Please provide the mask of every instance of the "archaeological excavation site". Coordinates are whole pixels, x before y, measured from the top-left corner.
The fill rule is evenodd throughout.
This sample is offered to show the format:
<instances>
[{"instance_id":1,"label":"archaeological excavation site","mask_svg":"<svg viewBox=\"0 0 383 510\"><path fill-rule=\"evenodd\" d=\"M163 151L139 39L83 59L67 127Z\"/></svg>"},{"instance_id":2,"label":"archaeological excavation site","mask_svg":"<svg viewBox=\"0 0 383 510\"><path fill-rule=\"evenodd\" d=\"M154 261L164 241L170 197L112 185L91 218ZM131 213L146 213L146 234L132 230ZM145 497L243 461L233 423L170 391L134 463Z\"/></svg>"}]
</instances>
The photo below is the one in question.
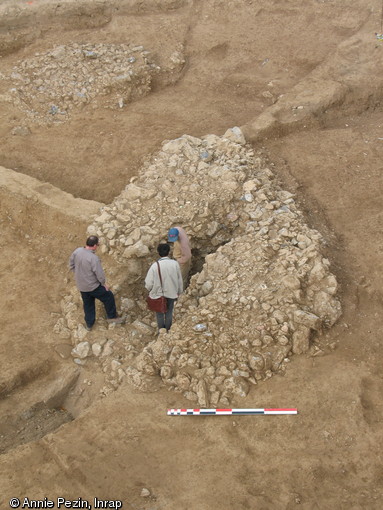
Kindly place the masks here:
<instances>
[{"instance_id":1,"label":"archaeological excavation site","mask_svg":"<svg viewBox=\"0 0 383 510\"><path fill-rule=\"evenodd\" d=\"M382 455L378 446L383 438L382 365L383 147L383 4L381 0L253 0L0 0L0 220L1 256L0 495L1 508L121 508L128 510L271 510L381 509L383 497ZM155 313L147 308L145 278L172 226L184 228L191 243L191 268L186 287L176 301L171 330L158 329ZM98 255L123 323L111 323L100 300L96 302L96 323L87 327L82 300L68 259L91 235L99 237ZM190 409L189 416L169 416L168 409ZM264 415L264 410L287 410L295 415ZM210 416L195 416L208 409Z\"/></svg>"}]
</instances>

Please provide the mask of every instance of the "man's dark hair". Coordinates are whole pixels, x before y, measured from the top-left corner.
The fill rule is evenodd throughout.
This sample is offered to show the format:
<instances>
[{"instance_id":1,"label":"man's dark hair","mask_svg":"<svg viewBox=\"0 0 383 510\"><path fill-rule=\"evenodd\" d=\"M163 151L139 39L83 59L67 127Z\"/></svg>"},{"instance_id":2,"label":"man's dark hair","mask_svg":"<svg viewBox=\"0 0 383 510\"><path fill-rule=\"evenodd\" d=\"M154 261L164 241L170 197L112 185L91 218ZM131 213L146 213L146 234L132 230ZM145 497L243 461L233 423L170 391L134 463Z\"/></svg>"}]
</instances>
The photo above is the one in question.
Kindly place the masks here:
<instances>
[{"instance_id":1,"label":"man's dark hair","mask_svg":"<svg viewBox=\"0 0 383 510\"><path fill-rule=\"evenodd\" d=\"M91 236L89 236L86 241L86 246L93 247L99 244L99 238L97 236L93 235Z\"/></svg>"},{"instance_id":2,"label":"man's dark hair","mask_svg":"<svg viewBox=\"0 0 383 510\"><path fill-rule=\"evenodd\" d=\"M169 254L170 250L170 248L169 244L163 243L162 243L158 245L157 250L157 251L160 256L161 257L165 257Z\"/></svg>"}]
</instances>

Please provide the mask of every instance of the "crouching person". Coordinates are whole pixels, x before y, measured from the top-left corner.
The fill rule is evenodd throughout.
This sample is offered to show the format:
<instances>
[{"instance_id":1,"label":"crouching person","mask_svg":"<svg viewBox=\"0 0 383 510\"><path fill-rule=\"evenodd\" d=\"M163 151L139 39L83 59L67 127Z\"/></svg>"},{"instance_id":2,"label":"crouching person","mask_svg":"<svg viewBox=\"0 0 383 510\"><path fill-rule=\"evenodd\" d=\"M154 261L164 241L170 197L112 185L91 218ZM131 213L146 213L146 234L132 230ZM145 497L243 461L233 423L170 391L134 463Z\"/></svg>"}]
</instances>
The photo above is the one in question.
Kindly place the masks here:
<instances>
[{"instance_id":1,"label":"crouching person","mask_svg":"<svg viewBox=\"0 0 383 510\"><path fill-rule=\"evenodd\" d=\"M174 304L178 297L183 291L183 282L180 267L177 261L168 257L170 250L170 246L164 243L158 245L157 250L160 257L158 261L153 263L149 269L145 279L145 287L149 292L149 296L153 299L157 299L164 295L167 302L167 309L166 313L162 313L156 312L158 329L164 328L168 331L170 330L172 323Z\"/></svg>"}]
</instances>

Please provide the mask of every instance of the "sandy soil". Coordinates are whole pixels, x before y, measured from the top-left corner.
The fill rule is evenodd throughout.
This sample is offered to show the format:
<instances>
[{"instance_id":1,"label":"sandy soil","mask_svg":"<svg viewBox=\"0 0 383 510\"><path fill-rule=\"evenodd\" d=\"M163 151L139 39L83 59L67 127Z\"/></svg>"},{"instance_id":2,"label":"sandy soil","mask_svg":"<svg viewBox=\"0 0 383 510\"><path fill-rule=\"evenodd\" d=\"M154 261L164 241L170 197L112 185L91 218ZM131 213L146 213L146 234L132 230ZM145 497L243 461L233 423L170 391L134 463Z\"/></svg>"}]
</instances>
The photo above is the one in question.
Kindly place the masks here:
<instances>
[{"instance_id":1,"label":"sandy soil","mask_svg":"<svg viewBox=\"0 0 383 510\"><path fill-rule=\"evenodd\" d=\"M158 82L151 94L120 111L85 107L74 113L69 123L43 127L29 122L10 102L0 100L0 165L54 186L81 200L68 207L67 195L53 195L45 202L46 187L31 193L31 180L16 188L4 172L0 182L1 262L0 321L1 325L0 424L1 508L9 508L10 498L51 499L57 509L57 497L87 500L93 505L93 498L123 501L123 509L168 510L187 508L195 510L234 509L381 509L383 504L382 429L383 415L382 340L382 193L383 189L382 44L374 35L381 30L381 0L370 0L278 0L131 1L111 2L61 2L57 12L50 1L32 2L0 1L0 72L8 72L17 61L67 42L135 43L145 45L160 59L180 43L184 45L187 64L178 83L167 87ZM140 393L126 383L106 399L97 400L100 381L85 368L79 371L70 359L58 355L54 348L58 341L52 329L59 312L59 303L70 285L66 262L72 250L83 243L87 220L69 211L82 202L82 210L111 201L138 170L143 159L163 142L186 133L195 136L224 132L233 125L242 126L256 148L261 148L286 189L296 192L309 224L321 231L327 239L327 254L340 285L343 316L326 335L334 350L322 356L294 356L287 374L259 385L233 407L298 407L298 416L192 417L166 417L167 407L191 407L190 402L161 388L152 393ZM340 96L326 103L323 98L330 79L340 87ZM304 104L311 113L300 123L290 106ZM264 114L270 112L279 120L264 131ZM12 135L12 130L23 124L30 128L29 136ZM315 78L317 86L312 94L304 95ZM7 93L0 79L0 99ZM141 494L144 487L151 492L146 498Z\"/></svg>"}]
</instances>

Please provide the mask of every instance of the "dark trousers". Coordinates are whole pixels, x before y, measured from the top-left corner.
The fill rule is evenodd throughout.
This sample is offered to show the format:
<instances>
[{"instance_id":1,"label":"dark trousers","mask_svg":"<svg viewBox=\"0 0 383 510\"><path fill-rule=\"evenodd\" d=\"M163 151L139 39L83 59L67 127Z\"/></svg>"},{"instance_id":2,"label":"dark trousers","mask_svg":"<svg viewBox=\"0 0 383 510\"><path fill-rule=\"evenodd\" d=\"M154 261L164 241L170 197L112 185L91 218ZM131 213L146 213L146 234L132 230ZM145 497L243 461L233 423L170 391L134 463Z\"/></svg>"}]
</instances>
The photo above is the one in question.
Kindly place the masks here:
<instances>
[{"instance_id":1,"label":"dark trousers","mask_svg":"<svg viewBox=\"0 0 383 510\"><path fill-rule=\"evenodd\" d=\"M165 314L163 313L156 312L156 314L158 329L166 328L167 332L169 330L172 324L172 321L174 305L176 299L168 298L166 298L167 302L167 311Z\"/></svg>"},{"instance_id":2,"label":"dark trousers","mask_svg":"<svg viewBox=\"0 0 383 510\"><path fill-rule=\"evenodd\" d=\"M94 290L90 292L81 292L83 302L84 314L85 321L88 327L92 327L94 323L96 318L95 299L99 299L104 305L106 313L108 319L115 318L117 314L114 295L113 295L112 291L106 289L104 286L101 285Z\"/></svg>"}]
</instances>

